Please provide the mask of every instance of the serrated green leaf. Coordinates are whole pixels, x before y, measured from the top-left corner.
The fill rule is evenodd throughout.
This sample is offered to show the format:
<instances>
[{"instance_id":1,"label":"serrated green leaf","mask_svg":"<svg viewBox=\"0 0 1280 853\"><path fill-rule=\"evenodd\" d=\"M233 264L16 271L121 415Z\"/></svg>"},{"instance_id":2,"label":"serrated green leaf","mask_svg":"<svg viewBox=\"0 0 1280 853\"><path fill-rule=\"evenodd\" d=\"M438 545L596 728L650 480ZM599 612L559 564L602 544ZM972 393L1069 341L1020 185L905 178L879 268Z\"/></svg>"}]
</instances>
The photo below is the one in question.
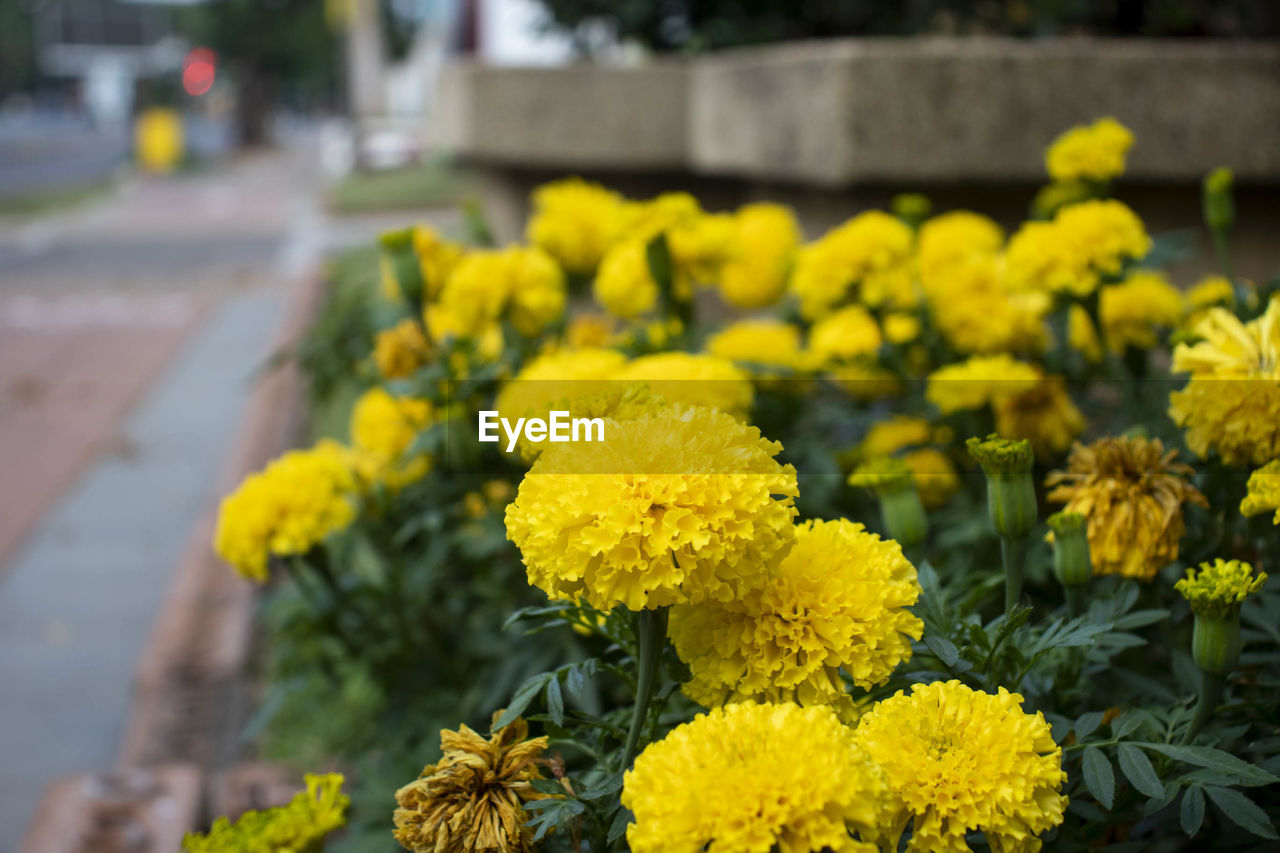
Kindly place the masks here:
<instances>
[{"instance_id":1,"label":"serrated green leaf","mask_svg":"<svg viewBox=\"0 0 1280 853\"><path fill-rule=\"evenodd\" d=\"M925 645L948 667L953 667L959 657L959 652L955 645L945 638L925 635L924 640Z\"/></svg>"},{"instance_id":2,"label":"serrated green leaf","mask_svg":"<svg viewBox=\"0 0 1280 853\"><path fill-rule=\"evenodd\" d=\"M1242 828L1260 837L1273 840L1279 838L1271 821L1264 811L1244 795L1230 788L1214 787L1205 787L1205 792L1226 817Z\"/></svg>"},{"instance_id":3,"label":"serrated green leaf","mask_svg":"<svg viewBox=\"0 0 1280 853\"><path fill-rule=\"evenodd\" d=\"M1165 795L1164 787L1146 755L1137 747L1128 743L1120 743L1117 750L1120 769L1136 790L1151 798L1159 798Z\"/></svg>"},{"instance_id":4,"label":"serrated green leaf","mask_svg":"<svg viewBox=\"0 0 1280 853\"><path fill-rule=\"evenodd\" d=\"M564 726L564 703L559 680L554 676L548 679L546 694L547 708L552 721L558 726Z\"/></svg>"},{"instance_id":5,"label":"serrated green leaf","mask_svg":"<svg viewBox=\"0 0 1280 853\"><path fill-rule=\"evenodd\" d=\"M1086 789L1109 811L1114 801L1115 781L1112 765L1100 748L1089 747L1084 750L1082 761L1082 771Z\"/></svg>"},{"instance_id":6,"label":"serrated green leaf","mask_svg":"<svg viewBox=\"0 0 1280 853\"><path fill-rule=\"evenodd\" d=\"M1205 804L1202 788L1193 785L1187 789L1183 796L1180 806L1180 824L1184 832L1190 837L1194 836L1199 830L1203 822Z\"/></svg>"},{"instance_id":7,"label":"serrated green leaf","mask_svg":"<svg viewBox=\"0 0 1280 853\"><path fill-rule=\"evenodd\" d=\"M1127 711L1114 718L1110 724L1113 736L1118 739L1122 739L1140 727L1146 718L1145 713L1138 711Z\"/></svg>"},{"instance_id":8,"label":"serrated green leaf","mask_svg":"<svg viewBox=\"0 0 1280 853\"><path fill-rule=\"evenodd\" d=\"M1242 784L1253 785L1264 785L1280 781L1277 777L1225 751L1203 746L1185 746L1155 743L1138 743L1142 748L1156 751L1182 762L1227 774L1239 779Z\"/></svg>"}]
</instances>

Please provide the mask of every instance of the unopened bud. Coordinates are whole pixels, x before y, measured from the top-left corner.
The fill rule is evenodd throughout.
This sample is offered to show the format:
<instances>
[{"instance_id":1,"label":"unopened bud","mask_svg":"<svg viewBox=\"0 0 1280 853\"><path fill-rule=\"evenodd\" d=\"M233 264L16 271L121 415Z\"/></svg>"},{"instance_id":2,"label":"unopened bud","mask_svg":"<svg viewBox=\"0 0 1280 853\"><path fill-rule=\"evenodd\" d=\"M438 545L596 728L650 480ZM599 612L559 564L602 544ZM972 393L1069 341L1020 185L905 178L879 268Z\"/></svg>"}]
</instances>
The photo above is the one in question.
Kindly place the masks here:
<instances>
[{"instance_id":1,"label":"unopened bud","mask_svg":"<svg viewBox=\"0 0 1280 853\"><path fill-rule=\"evenodd\" d=\"M988 512L997 535L1010 539L1023 538L1034 526L1039 516L1032 473L1034 455L1029 440L1011 440L992 435L985 439L969 438L966 445L970 454L981 466L986 475L988 488Z\"/></svg>"}]
</instances>

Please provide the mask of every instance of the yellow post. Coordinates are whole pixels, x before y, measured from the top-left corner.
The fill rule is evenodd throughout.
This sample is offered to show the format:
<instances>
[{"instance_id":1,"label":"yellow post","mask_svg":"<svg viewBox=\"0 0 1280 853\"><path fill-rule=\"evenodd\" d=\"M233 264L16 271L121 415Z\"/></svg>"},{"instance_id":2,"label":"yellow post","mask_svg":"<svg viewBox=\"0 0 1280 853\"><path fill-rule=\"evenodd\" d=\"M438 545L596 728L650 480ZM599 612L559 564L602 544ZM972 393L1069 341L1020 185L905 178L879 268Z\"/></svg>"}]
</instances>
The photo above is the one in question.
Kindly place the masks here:
<instances>
[{"instance_id":1,"label":"yellow post","mask_svg":"<svg viewBox=\"0 0 1280 853\"><path fill-rule=\"evenodd\" d=\"M138 166L144 171L160 174L172 172L183 154L183 127L180 115L174 109L154 107L144 111L138 116L135 126L135 147Z\"/></svg>"}]
</instances>

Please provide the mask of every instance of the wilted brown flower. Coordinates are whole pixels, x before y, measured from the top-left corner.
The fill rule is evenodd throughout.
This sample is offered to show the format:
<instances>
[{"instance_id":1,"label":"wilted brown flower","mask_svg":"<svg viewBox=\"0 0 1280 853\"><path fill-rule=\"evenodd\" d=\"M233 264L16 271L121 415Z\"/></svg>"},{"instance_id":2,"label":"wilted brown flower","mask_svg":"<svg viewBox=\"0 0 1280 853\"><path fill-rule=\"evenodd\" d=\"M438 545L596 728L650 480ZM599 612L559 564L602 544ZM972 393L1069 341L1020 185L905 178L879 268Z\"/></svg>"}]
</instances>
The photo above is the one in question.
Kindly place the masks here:
<instances>
[{"instance_id":1,"label":"wilted brown flower","mask_svg":"<svg viewBox=\"0 0 1280 853\"><path fill-rule=\"evenodd\" d=\"M548 744L547 737L528 739L528 724L519 718L487 740L464 724L457 731L441 730L442 760L424 768L418 779L401 788L395 795L399 806L394 815L396 840L413 853L528 853L533 850L532 831L524 825L529 819L522 805L549 796L534 789L532 782L543 777L535 762Z\"/></svg>"},{"instance_id":2,"label":"wilted brown flower","mask_svg":"<svg viewBox=\"0 0 1280 853\"><path fill-rule=\"evenodd\" d=\"M1088 446L1077 443L1072 450L1065 470L1050 473L1045 486L1056 487L1047 495L1050 501L1064 503L1066 512L1083 514L1087 520L1087 533L1095 574L1116 574L1149 582L1159 570L1177 558L1179 543L1185 531L1182 508L1185 503L1207 506L1206 498L1185 478L1193 472L1189 465L1174 463L1177 451L1165 451L1161 440L1136 437L1105 437Z\"/></svg>"}]
</instances>

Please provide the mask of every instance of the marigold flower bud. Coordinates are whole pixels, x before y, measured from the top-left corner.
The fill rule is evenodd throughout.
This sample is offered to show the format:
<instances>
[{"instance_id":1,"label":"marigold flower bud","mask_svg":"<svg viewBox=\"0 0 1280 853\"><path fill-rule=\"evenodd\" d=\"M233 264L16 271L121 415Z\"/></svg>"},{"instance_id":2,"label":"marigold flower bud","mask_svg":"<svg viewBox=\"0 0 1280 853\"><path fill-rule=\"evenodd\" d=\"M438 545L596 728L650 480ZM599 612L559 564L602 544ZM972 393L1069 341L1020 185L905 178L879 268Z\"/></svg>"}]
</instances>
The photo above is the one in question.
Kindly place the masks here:
<instances>
[{"instance_id":1,"label":"marigold flower bud","mask_svg":"<svg viewBox=\"0 0 1280 853\"><path fill-rule=\"evenodd\" d=\"M1268 576L1263 572L1254 577L1252 565L1241 561L1219 559L1200 564L1199 570L1188 569L1186 575L1175 587L1189 603L1195 616L1192 643L1193 659L1204 672L1222 675L1233 668L1238 661L1241 648L1239 613L1241 605L1248 596L1262 588Z\"/></svg>"},{"instance_id":2,"label":"marigold flower bud","mask_svg":"<svg viewBox=\"0 0 1280 853\"><path fill-rule=\"evenodd\" d=\"M1048 517L1047 522L1053 532L1052 540L1053 548L1053 567L1056 578L1066 587L1077 587L1087 584L1092 575L1092 566L1086 529L1086 520L1083 514L1060 512Z\"/></svg>"},{"instance_id":3,"label":"marigold flower bud","mask_svg":"<svg viewBox=\"0 0 1280 853\"><path fill-rule=\"evenodd\" d=\"M911 467L901 458L882 457L860 465L849 477L848 482L852 486L866 488L874 492L879 502L885 530L892 539L905 546L913 545L923 541L928 534L928 519L916 488Z\"/></svg>"},{"instance_id":4,"label":"marigold flower bud","mask_svg":"<svg viewBox=\"0 0 1280 853\"><path fill-rule=\"evenodd\" d=\"M1029 440L1009 440L993 434L984 439L970 438L966 443L969 453L981 466L987 478L989 515L997 534L1007 539L1017 539L1026 535L1036 523L1038 511L1032 473L1034 454Z\"/></svg>"}]
</instances>

